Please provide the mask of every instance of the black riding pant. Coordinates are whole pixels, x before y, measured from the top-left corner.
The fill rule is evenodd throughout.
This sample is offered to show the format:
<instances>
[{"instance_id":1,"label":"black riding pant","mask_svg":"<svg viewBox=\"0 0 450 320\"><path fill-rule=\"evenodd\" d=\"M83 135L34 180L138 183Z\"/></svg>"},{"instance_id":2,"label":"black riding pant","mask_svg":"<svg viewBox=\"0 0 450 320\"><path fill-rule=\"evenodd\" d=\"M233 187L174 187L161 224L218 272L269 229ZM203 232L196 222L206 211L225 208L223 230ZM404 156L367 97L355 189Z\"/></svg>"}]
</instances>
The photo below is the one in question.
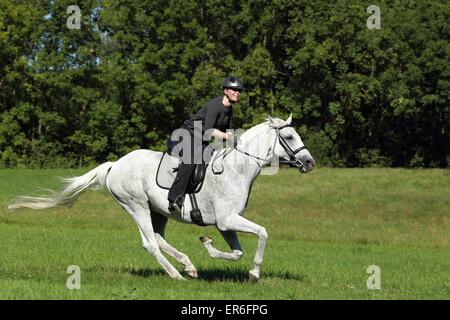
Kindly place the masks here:
<instances>
[{"instance_id":1,"label":"black riding pant","mask_svg":"<svg viewBox=\"0 0 450 320\"><path fill-rule=\"evenodd\" d=\"M187 188L195 170L196 164L185 164L181 163L177 172L177 174L173 184L168 194L168 200L171 202L176 202L178 205L182 205L184 201L184 197L186 193Z\"/></svg>"},{"instance_id":2,"label":"black riding pant","mask_svg":"<svg viewBox=\"0 0 450 320\"><path fill-rule=\"evenodd\" d=\"M168 148L169 154L173 156L178 157L182 160L178 168L177 174L173 184L168 194L168 200L171 202L175 202L180 205L182 205L184 200L185 194L191 180L197 164L193 160L203 159L202 158L205 147L208 145L204 143L200 143L194 146L193 139L193 135L191 138L191 149L189 150L182 149L182 151L174 153L172 152L179 142L177 141L173 141L169 139L168 144ZM189 155L186 155L186 151L190 153Z\"/></svg>"}]
</instances>

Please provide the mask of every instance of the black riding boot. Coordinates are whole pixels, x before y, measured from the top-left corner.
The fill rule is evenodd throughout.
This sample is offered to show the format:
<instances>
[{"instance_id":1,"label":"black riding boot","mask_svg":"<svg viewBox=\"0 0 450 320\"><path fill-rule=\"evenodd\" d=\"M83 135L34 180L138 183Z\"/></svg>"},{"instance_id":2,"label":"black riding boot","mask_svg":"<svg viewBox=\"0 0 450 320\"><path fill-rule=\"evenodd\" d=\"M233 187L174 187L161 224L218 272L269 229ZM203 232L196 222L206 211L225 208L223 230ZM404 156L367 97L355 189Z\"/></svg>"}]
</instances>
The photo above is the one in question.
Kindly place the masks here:
<instances>
[{"instance_id":1,"label":"black riding boot","mask_svg":"<svg viewBox=\"0 0 450 320\"><path fill-rule=\"evenodd\" d=\"M180 208L183 206L185 194L186 194L186 190L193 174L195 169L196 164L180 164L175 180L169 192L168 196L169 204L173 204L174 203Z\"/></svg>"}]
</instances>

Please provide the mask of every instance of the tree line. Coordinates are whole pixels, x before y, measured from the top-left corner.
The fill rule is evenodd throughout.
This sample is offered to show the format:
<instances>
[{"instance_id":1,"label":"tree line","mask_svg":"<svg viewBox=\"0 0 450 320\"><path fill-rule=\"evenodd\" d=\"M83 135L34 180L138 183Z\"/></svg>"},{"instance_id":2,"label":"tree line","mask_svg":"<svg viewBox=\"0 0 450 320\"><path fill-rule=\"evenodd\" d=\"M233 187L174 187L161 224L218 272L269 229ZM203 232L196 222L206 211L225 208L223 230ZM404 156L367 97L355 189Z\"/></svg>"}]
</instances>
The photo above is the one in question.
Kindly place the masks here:
<instances>
[{"instance_id":1,"label":"tree line","mask_svg":"<svg viewBox=\"0 0 450 320\"><path fill-rule=\"evenodd\" d=\"M450 56L449 36L450 4L443 0L352 1L264 0L94 0L1 0L0 5L0 167L74 167L114 160L139 147L164 151L167 136L209 99L221 94L221 82L225 76L234 75L242 79L247 89L234 109L233 128L248 128L263 121L268 115L286 118L292 112L294 125L319 165L358 167L371 166L448 167L450 146L449 122ZM370 4L379 7L379 28L369 28ZM70 28L74 13L67 10L72 4L80 8L79 28Z\"/></svg>"}]
</instances>

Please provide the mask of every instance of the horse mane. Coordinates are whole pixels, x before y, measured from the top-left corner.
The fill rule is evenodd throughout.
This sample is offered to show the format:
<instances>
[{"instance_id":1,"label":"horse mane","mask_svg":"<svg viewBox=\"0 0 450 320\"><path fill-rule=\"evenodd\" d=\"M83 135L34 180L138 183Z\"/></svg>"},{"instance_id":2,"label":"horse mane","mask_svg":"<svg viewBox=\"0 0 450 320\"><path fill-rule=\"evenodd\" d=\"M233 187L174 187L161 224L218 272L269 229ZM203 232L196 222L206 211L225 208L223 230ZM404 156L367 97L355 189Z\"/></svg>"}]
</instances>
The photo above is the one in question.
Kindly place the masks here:
<instances>
[{"instance_id":1,"label":"horse mane","mask_svg":"<svg viewBox=\"0 0 450 320\"><path fill-rule=\"evenodd\" d=\"M246 141L250 141L261 132L268 123L266 122L265 122L254 126L244 132L240 137L241 140Z\"/></svg>"},{"instance_id":2,"label":"horse mane","mask_svg":"<svg viewBox=\"0 0 450 320\"><path fill-rule=\"evenodd\" d=\"M279 118L268 117L267 119L266 117L266 122L270 127L275 128L279 128L286 125L288 123L284 120Z\"/></svg>"},{"instance_id":3,"label":"horse mane","mask_svg":"<svg viewBox=\"0 0 450 320\"><path fill-rule=\"evenodd\" d=\"M266 125L272 128L279 128L285 125L286 125L286 121L279 118L268 117L265 122L259 124L254 126L247 130L245 132L241 137L241 139L251 139L256 135L260 133L260 132Z\"/></svg>"}]
</instances>

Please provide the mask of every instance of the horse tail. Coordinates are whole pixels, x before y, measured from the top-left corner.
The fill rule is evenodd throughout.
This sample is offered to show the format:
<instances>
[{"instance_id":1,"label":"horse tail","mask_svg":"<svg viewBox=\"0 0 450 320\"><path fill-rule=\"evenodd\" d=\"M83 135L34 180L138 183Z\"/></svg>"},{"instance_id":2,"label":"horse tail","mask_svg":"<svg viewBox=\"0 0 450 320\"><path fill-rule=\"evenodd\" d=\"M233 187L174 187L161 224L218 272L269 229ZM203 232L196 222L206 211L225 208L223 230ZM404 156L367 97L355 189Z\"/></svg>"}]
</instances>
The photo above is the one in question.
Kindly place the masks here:
<instances>
[{"instance_id":1,"label":"horse tail","mask_svg":"<svg viewBox=\"0 0 450 320\"><path fill-rule=\"evenodd\" d=\"M25 207L38 210L52 208L60 206L69 206L75 202L81 193L87 189L100 189L105 187L107 175L115 162L106 162L81 176L77 177L62 178L66 185L61 192L49 191L53 194L50 196L42 196L38 197L20 196L14 199L8 207L9 212Z\"/></svg>"}]
</instances>

